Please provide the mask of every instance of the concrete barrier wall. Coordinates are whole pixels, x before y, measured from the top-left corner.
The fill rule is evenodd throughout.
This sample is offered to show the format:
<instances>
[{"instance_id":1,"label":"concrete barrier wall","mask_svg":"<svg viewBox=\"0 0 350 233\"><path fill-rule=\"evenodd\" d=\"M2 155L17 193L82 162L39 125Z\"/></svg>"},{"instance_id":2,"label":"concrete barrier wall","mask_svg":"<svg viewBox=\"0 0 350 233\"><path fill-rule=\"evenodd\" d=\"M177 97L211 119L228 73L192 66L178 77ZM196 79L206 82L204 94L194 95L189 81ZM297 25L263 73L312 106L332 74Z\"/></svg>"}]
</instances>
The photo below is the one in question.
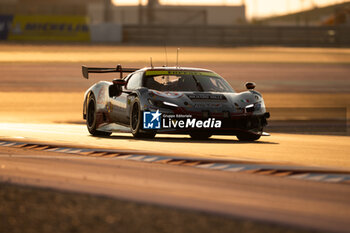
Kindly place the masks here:
<instances>
[{"instance_id":1,"label":"concrete barrier wall","mask_svg":"<svg viewBox=\"0 0 350 233\"><path fill-rule=\"evenodd\" d=\"M66 16L44 15L0 15L0 40L17 41L36 41L45 42L49 41L70 42L90 42L90 36L89 27L87 23L88 19L84 16Z\"/></svg>"},{"instance_id":2,"label":"concrete barrier wall","mask_svg":"<svg viewBox=\"0 0 350 233\"><path fill-rule=\"evenodd\" d=\"M118 24L108 23L94 24L88 25L86 17L78 16L42 16L0 15L0 40L29 41L65 41L111 43L162 45L166 44L171 45L214 46L307 46L334 47L350 47L350 26L326 27L282 27L245 25L239 26L166 26L126 25L122 26Z\"/></svg>"},{"instance_id":3,"label":"concrete barrier wall","mask_svg":"<svg viewBox=\"0 0 350 233\"><path fill-rule=\"evenodd\" d=\"M123 33L122 26L118 24L108 23L95 24L89 25L88 20L85 16L68 16L34 15L0 15L0 40L15 41L36 41L45 42L49 41L60 42L78 42L121 43Z\"/></svg>"},{"instance_id":4,"label":"concrete barrier wall","mask_svg":"<svg viewBox=\"0 0 350 233\"><path fill-rule=\"evenodd\" d=\"M96 42L101 43L105 42L110 43L121 43L123 39L122 34L123 36L122 26L117 24L106 23L102 24L90 25L90 32L91 42Z\"/></svg>"},{"instance_id":5,"label":"concrete barrier wall","mask_svg":"<svg viewBox=\"0 0 350 233\"><path fill-rule=\"evenodd\" d=\"M241 46L270 45L293 46L312 46L335 47L350 47L350 27L280 27L258 26L232 26L228 27L194 26L173 26L169 27L165 26L137 26L129 25L123 28L123 43L139 44L162 45L166 43L169 45L183 45L206 46Z\"/></svg>"}]
</instances>

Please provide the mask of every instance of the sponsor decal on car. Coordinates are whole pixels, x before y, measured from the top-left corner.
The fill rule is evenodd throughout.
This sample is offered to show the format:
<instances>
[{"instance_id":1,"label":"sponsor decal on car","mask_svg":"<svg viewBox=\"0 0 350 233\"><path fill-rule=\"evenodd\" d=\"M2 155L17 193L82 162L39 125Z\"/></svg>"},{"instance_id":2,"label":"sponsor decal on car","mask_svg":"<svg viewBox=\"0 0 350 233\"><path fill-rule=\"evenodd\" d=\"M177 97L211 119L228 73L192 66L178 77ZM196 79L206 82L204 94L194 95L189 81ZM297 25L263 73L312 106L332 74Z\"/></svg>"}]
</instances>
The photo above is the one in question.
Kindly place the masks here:
<instances>
[{"instance_id":1,"label":"sponsor decal on car","mask_svg":"<svg viewBox=\"0 0 350 233\"><path fill-rule=\"evenodd\" d=\"M196 103L192 106L195 108L219 108L221 109L223 105L222 104L214 103Z\"/></svg>"},{"instance_id":2,"label":"sponsor decal on car","mask_svg":"<svg viewBox=\"0 0 350 233\"><path fill-rule=\"evenodd\" d=\"M192 128L197 129L202 129L221 128L222 124L221 120L218 120L214 118L200 119L195 118L191 115L185 114L187 115L181 114L163 114L158 111L145 111L143 114L143 128L146 129L188 129Z\"/></svg>"},{"instance_id":3,"label":"sponsor decal on car","mask_svg":"<svg viewBox=\"0 0 350 233\"><path fill-rule=\"evenodd\" d=\"M217 77L221 77L217 74L212 72L204 71L182 71L164 70L149 70L145 72L146 74L146 76L161 75L193 75L202 76Z\"/></svg>"},{"instance_id":4,"label":"sponsor decal on car","mask_svg":"<svg viewBox=\"0 0 350 233\"><path fill-rule=\"evenodd\" d=\"M187 94L187 97L191 99L192 100L203 100L208 101L213 100L218 101L222 100L226 100L226 97L224 95L220 94Z\"/></svg>"},{"instance_id":5,"label":"sponsor decal on car","mask_svg":"<svg viewBox=\"0 0 350 233\"><path fill-rule=\"evenodd\" d=\"M249 99L241 99L241 102L244 103L250 103Z\"/></svg>"},{"instance_id":6,"label":"sponsor decal on car","mask_svg":"<svg viewBox=\"0 0 350 233\"><path fill-rule=\"evenodd\" d=\"M98 94L97 100L97 104L104 104L105 100L105 89L104 88L100 89L100 90Z\"/></svg>"}]
</instances>

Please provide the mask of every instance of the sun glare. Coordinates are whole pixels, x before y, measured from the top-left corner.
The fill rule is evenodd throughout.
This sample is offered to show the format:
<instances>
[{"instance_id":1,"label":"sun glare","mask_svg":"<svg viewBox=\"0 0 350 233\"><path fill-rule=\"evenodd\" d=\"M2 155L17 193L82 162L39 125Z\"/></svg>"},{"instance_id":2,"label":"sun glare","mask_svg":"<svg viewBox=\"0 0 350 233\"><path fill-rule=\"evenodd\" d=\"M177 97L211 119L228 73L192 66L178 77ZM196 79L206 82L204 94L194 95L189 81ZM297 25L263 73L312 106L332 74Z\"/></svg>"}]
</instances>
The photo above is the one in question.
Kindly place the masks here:
<instances>
[{"instance_id":1,"label":"sun glare","mask_svg":"<svg viewBox=\"0 0 350 233\"><path fill-rule=\"evenodd\" d=\"M344 0L160 0L160 4L177 5L240 5L244 3L246 4L246 13L248 18L263 17L274 15L278 15L295 12L299 11L303 9L309 9L315 7L320 7L331 4L338 3L347 2ZM144 5L147 4L147 0L113 0L114 4L119 5L136 5L140 3Z\"/></svg>"}]
</instances>

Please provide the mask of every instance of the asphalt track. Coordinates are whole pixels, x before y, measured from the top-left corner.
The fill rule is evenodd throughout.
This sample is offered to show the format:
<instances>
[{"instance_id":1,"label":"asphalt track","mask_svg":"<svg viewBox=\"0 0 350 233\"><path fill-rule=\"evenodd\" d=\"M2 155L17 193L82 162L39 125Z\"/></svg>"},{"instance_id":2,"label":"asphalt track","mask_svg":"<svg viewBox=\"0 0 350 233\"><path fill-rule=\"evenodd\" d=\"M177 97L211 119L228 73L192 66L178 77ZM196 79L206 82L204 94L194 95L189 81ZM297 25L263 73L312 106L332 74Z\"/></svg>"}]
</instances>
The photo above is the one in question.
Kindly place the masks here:
<instances>
[{"instance_id":1,"label":"asphalt track","mask_svg":"<svg viewBox=\"0 0 350 233\"><path fill-rule=\"evenodd\" d=\"M135 140L130 133L115 133L110 137L103 138L90 136L85 125L61 124L32 124L10 123L0 123L0 137L9 139L17 138L26 141L32 141L62 143L68 145L98 148L117 149L124 149L152 153L176 156L181 156L205 158L249 161L275 163L293 165L316 166L332 168L341 168L350 171L350 138L346 136L308 135L282 134L273 134L269 137L262 137L259 141L251 143L244 142L240 142L233 136L215 136L208 140L202 141L190 140L189 136L185 135L164 135L160 134L153 140Z\"/></svg>"},{"instance_id":2,"label":"asphalt track","mask_svg":"<svg viewBox=\"0 0 350 233\"><path fill-rule=\"evenodd\" d=\"M240 161L249 163L320 167L328 170L341 169L350 172L350 138L345 136L282 134L273 133L271 137L265 137L254 143L241 143L235 137L217 136L205 141L190 140L188 136L160 135L154 140L134 140L130 134L116 133L107 139L89 136L85 126L77 124L55 124L51 122L78 122L81 118L81 104L82 92L93 83L106 77L82 80L80 67L82 63L96 65L97 59L104 66L115 66L115 60L127 66L145 66L144 61L149 59L149 47L142 57L129 51L119 54L120 48L107 48L97 58L95 53L75 53L86 48L45 48L41 46L26 52L27 48L4 45L0 64L2 100L1 107L0 140L51 143L69 146L125 150L148 154ZM27 149L0 147L0 181L107 195L119 198L209 212L243 218L332 232L350 232L350 185L346 183L327 183L252 174L200 169L191 167L154 163L139 162L114 158L72 155ZM283 49L284 53L275 55L276 47L262 53L259 49L252 51L231 51L225 61L214 61L222 51L207 54L205 60L191 64L204 53L184 54L181 64L212 69L223 75L238 91L242 91L244 81L257 81L259 89L265 96L269 107L349 107L349 50L317 52L309 49L301 53L293 49ZM157 64L164 60L163 48L158 48ZM34 124L33 122L47 122L47 124ZM57 49L64 55L57 56ZM46 49L52 51L48 55Z\"/></svg>"},{"instance_id":3,"label":"asphalt track","mask_svg":"<svg viewBox=\"0 0 350 233\"><path fill-rule=\"evenodd\" d=\"M350 184L322 183L251 174L199 169L190 167L120 160L121 159L70 155L65 155L60 153L7 148L0 149L0 176L3 181L97 194L101 194L125 199L203 211L243 218L331 232L347 232L350 227ZM241 143L233 137L215 137L206 141L192 141L186 136L160 135L154 140L136 140L126 133L115 133L109 139L89 136L84 125L54 124L10 124L0 124L1 139L37 142L48 142L65 145L73 145L82 147L113 148L171 156L193 157L263 163L317 166L325 168L340 168L349 171L349 137L339 136L320 136L277 134L263 138L257 143Z\"/></svg>"},{"instance_id":4,"label":"asphalt track","mask_svg":"<svg viewBox=\"0 0 350 233\"><path fill-rule=\"evenodd\" d=\"M1 181L74 191L105 195L123 199L208 212L241 218L261 221L328 232L348 232L350 225L350 184L338 184L322 183L242 173L234 173L212 170L206 170L189 167L131 161L109 158L100 158L85 156L64 155L59 153L1 147L0 152L0 173Z\"/></svg>"}]
</instances>

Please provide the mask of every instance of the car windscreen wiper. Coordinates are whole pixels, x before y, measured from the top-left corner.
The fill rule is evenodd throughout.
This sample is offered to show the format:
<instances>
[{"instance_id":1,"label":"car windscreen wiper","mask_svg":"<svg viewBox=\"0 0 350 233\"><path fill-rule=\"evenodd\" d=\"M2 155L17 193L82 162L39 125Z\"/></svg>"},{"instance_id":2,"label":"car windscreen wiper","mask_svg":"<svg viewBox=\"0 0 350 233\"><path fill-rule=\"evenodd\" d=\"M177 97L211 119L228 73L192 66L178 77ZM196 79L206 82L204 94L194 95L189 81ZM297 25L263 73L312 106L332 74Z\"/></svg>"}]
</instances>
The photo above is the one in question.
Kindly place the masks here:
<instances>
[{"instance_id":1,"label":"car windscreen wiper","mask_svg":"<svg viewBox=\"0 0 350 233\"><path fill-rule=\"evenodd\" d=\"M198 81L195 76L196 75L192 75L193 78L196 83L196 85L199 91L204 92L204 90L202 86Z\"/></svg>"}]
</instances>

